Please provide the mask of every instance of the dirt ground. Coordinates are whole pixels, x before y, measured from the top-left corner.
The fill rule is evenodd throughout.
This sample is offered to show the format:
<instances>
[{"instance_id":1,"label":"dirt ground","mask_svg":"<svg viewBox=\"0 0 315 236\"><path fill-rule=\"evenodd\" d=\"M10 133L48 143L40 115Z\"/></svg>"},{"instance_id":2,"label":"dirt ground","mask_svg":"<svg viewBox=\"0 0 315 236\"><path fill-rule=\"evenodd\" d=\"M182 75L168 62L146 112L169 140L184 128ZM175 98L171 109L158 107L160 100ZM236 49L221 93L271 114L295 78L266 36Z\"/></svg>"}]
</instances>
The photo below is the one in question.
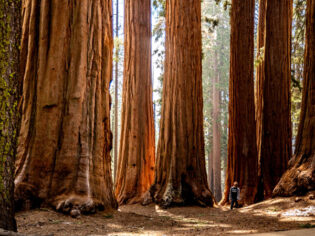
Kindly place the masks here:
<instances>
[{"instance_id":1,"label":"dirt ground","mask_svg":"<svg viewBox=\"0 0 315 236\"><path fill-rule=\"evenodd\" d=\"M100 212L94 215L82 216L76 219L55 212L49 209L41 209L18 213L17 216L18 229L20 233L38 235L220 235L235 234L237 235L255 233L270 232L315 227L315 213L314 211L308 216L299 217L295 216L288 216L284 213L296 209L300 209L315 206L315 200L311 200L307 197L297 199L295 198L278 198L265 201L257 204L242 208L231 210L227 207L204 208L196 207L178 207L165 210L153 205L144 207L140 205L122 206L118 211L108 214Z\"/></svg>"}]
</instances>

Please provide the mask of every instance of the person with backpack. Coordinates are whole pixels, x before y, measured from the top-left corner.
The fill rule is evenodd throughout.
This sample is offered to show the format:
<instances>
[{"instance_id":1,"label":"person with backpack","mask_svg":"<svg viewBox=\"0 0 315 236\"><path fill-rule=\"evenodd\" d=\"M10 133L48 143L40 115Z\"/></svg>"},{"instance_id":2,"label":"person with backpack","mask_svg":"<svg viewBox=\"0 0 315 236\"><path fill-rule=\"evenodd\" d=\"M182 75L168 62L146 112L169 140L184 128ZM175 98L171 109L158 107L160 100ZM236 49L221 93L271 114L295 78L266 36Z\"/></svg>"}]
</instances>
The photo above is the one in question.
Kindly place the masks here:
<instances>
[{"instance_id":1,"label":"person with backpack","mask_svg":"<svg viewBox=\"0 0 315 236\"><path fill-rule=\"evenodd\" d=\"M240 200L240 190L238 186L238 182L235 181L232 187L230 188L229 199L231 202L231 211L233 208L235 203L235 207L238 208L238 200Z\"/></svg>"}]
</instances>

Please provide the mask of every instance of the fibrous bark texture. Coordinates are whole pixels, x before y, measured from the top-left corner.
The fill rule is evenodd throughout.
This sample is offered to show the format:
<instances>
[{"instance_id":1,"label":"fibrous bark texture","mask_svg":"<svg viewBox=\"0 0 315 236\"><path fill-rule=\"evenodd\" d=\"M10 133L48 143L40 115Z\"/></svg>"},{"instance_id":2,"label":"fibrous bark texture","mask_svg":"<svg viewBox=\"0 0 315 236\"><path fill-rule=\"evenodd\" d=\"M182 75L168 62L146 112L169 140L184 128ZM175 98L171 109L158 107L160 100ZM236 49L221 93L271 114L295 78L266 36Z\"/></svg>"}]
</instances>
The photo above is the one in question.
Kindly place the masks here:
<instances>
[{"instance_id":1,"label":"fibrous bark texture","mask_svg":"<svg viewBox=\"0 0 315 236\"><path fill-rule=\"evenodd\" d=\"M8 230L17 231L16 222L14 218L14 163L16 152L17 134L19 126L19 115L18 102L20 95L21 86L19 72L18 74L19 55L19 51L21 27L20 17L21 9L21 5L19 0L0 0L0 228Z\"/></svg>"},{"instance_id":2,"label":"fibrous bark texture","mask_svg":"<svg viewBox=\"0 0 315 236\"><path fill-rule=\"evenodd\" d=\"M219 81L218 64L218 54L216 50L214 57L214 66L215 72L213 82L213 147L213 179L213 185L214 185L212 190L216 201L220 201L222 197L221 184L221 146L220 142L221 138L220 125L220 92L218 86Z\"/></svg>"},{"instance_id":3,"label":"fibrous bark texture","mask_svg":"<svg viewBox=\"0 0 315 236\"><path fill-rule=\"evenodd\" d=\"M234 181L238 181L241 189L241 204L250 204L254 202L256 197L258 180L257 173L258 166L257 161L256 132L255 117L254 94L253 66L254 30L254 0L233 0L231 11L231 40L230 63L230 81L229 94L230 98L229 105L229 128L228 151L228 158L226 178L224 194L221 204L227 203L229 196L229 190Z\"/></svg>"},{"instance_id":4,"label":"fibrous bark texture","mask_svg":"<svg viewBox=\"0 0 315 236\"><path fill-rule=\"evenodd\" d=\"M313 190L315 190L315 110L315 0L307 0L306 27L305 55L303 93L301 113L298 133L296 143L296 150L295 154L289 163L289 167L273 191L273 196L284 196L301 195Z\"/></svg>"},{"instance_id":5,"label":"fibrous bark texture","mask_svg":"<svg viewBox=\"0 0 315 236\"><path fill-rule=\"evenodd\" d=\"M265 41L264 58L262 67L263 71L262 75L257 77L261 81L257 81L262 92L258 98L257 104L261 106L257 111L256 118L261 131L258 138L258 142L259 158L261 166L261 176L263 184L263 191L265 199L270 197L274 188L287 168L288 161L291 156L291 136L290 91L290 76L291 72L290 67L290 49L291 45L290 40L291 36L292 0L285 0L281 1L267 0L266 4L265 21Z\"/></svg>"},{"instance_id":6,"label":"fibrous bark texture","mask_svg":"<svg viewBox=\"0 0 315 236\"><path fill-rule=\"evenodd\" d=\"M162 206L166 207L176 204L194 204L212 206L214 202L213 196L208 187L205 165L205 158L203 128L203 111L201 65L201 4L200 0L166 0L166 49L165 72L163 83L163 100L160 127L160 133L157 154L155 182L150 190L151 195L154 201Z\"/></svg>"},{"instance_id":7,"label":"fibrous bark texture","mask_svg":"<svg viewBox=\"0 0 315 236\"><path fill-rule=\"evenodd\" d=\"M119 204L128 204L137 203L142 201L145 193L148 191L154 180L155 150L154 122L153 117L152 87L151 74L151 0L140 0L136 1L130 0L125 0L125 39L123 99L122 112L122 125L118 169L115 193Z\"/></svg>"},{"instance_id":8,"label":"fibrous bark texture","mask_svg":"<svg viewBox=\"0 0 315 236\"><path fill-rule=\"evenodd\" d=\"M259 63L256 68L256 75L255 98L255 104L256 126L256 132L258 152L258 169L259 183L258 192L257 196L258 200L263 200L264 196L263 191L263 183L261 171L260 154L261 139L262 127L261 119L263 104L262 105L263 88L262 79L264 71L263 65L264 65L263 61L264 55L264 46L265 24L266 0L259 0L259 19L258 23L257 46L257 59Z\"/></svg>"},{"instance_id":9,"label":"fibrous bark texture","mask_svg":"<svg viewBox=\"0 0 315 236\"><path fill-rule=\"evenodd\" d=\"M21 66L24 74L23 89L22 119L16 165L16 199L22 208L28 208L35 207L42 203L49 204L57 209L66 213L75 208L84 213L93 212L97 209L111 209L117 206L113 191L110 164L111 135L109 118L110 108L109 84L111 79L112 61L112 35L111 14L112 8L110 0L88 0L74 1L62 0L55 1L23 0L23 19L21 57Z\"/></svg>"}]
</instances>

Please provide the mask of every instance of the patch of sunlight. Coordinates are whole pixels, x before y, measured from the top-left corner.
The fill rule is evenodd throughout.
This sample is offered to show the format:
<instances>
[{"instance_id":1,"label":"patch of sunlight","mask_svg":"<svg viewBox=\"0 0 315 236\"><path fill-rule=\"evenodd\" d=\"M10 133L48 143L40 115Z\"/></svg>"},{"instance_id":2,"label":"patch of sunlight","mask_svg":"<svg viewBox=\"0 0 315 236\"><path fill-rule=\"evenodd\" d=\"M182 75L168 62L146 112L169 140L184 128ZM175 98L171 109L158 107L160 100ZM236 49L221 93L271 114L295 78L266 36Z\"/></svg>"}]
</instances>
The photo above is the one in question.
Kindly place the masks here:
<instances>
[{"instance_id":1,"label":"patch of sunlight","mask_svg":"<svg viewBox=\"0 0 315 236\"><path fill-rule=\"evenodd\" d=\"M233 230L229 231L226 231L226 233L237 234L245 234L256 233L259 231L257 230Z\"/></svg>"},{"instance_id":2,"label":"patch of sunlight","mask_svg":"<svg viewBox=\"0 0 315 236\"><path fill-rule=\"evenodd\" d=\"M311 216L312 217L285 217L285 218L283 217L282 219L282 217L278 220L281 222L298 222L296 221L301 222L313 222L315 221L315 217Z\"/></svg>"},{"instance_id":3,"label":"patch of sunlight","mask_svg":"<svg viewBox=\"0 0 315 236\"><path fill-rule=\"evenodd\" d=\"M108 226L106 227L116 229L122 229L120 228L124 227L118 224L110 223L106 225Z\"/></svg>"}]
</instances>

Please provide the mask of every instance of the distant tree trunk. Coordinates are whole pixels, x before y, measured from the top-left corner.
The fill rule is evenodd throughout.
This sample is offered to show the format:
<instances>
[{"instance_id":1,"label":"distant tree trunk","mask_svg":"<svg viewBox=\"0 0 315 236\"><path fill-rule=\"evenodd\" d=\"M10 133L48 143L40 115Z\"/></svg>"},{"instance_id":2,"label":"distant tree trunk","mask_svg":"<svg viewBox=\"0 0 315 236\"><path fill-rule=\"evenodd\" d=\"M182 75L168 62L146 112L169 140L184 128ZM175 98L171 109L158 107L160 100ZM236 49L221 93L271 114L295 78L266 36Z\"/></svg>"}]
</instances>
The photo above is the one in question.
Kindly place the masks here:
<instances>
[{"instance_id":1,"label":"distant tree trunk","mask_svg":"<svg viewBox=\"0 0 315 236\"><path fill-rule=\"evenodd\" d=\"M220 121L220 95L219 91L217 87L219 82L218 63L218 55L217 51L215 51L214 60L214 65L215 73L213 81L213 172L214 182L213 180L214 187L212 191L213 191L214 196L217 201L220 201L222 197L221 184L221 139L220 126L221 128Z\"/></svg>"},{"instance_id":2,"label":"distant tree trunk","mask_svg":"<svg viewBox=\"0 0 315 236\"><path fill-rule=\"evenodd\" d=\"M209 152L208 157L208 181L210 190L213 191L214 187L214 183L212 182L214 182L213 169L213 152L212 148Z\"/></svg>"},{"instance_id":3,"label":"distant tree trunk","mask_svg":"<svg viewBox=\"0 0 315 236\"><path fill-rule=\"evenodd\" d=\"M129 204L142 202L144 195L149 189L153 182L154 178L155 154L155 142L153 112L152 92L151 69L151 0L137 0L139 1L125 0L125 38L124 81L123 90L122 123L118 170L115 193L119 204Z\"/></svg>"},{"instance_id":4,"label":"distant tree trunk","mask_svg":"<svg viewBox=\"0 0 315 236\"><path fill-rule=\"evenodd\" d=\"M264 64L261 60L256 69L256 80L255 93L256 113L255 111L256 117L256 133L257 137L258 157L258 167L259 185L258 189L257 200L264 200L263 186L263 182L261 170L260 154L261 146L261 137L262 121L261 123L262 117L262 110L263 106L262 102L263 94L263 76L264 70L263 66ZM259 20L258 24L257 47L257 58L263 59L263 55L260 54L264 52L264 43L266 11L266 0L259 0Z\"/></svg>"},{"instance_id":5,"label":"distant tree trunk","mask_svg":"<svg viewBox=\"0 0 315 236\"><path fill-rule=\"evenodd\" d=\"M157 161L155 181L150 190L152 196L155 202L165 207L176 204L194 204L212 206L214 202L213 196L208 187L205 165L205 157L203 127L203 112L201 63L202 57L201 50L202 46L201 41L201 2L197 0L184 1L178 0L166 0L166 40L165 44L166 48L165 71L163 83L163 98L159 141L157 153Z\"/></svg>"},{"instance_id":6,"label":"distant tree trunk","mask_svg":"<svg viewBox=\"0 0 315 236\"><path fill-rule=\"evenodd\" d=\"M221 204L228 203L229 189L234 181L238 181L241 189L241 204L250 204L254 202L257 191L258 178L257 175L257 158L256 135L254 95L253 65L254 39L254 0L232 0L231 31L230 73L230 84L229 93L230 97L229 108L229 130L228 153L228 160L224 195Z\"/></svg>"},{"instance_id":7,"label":"distant tree trunk","mask_svg":"<svg viewBox=\"0 0 315 236\"><path fill-rule=\"evenodd\" d=\"M20 77L18 72L19 58L19 51L21 31L21 2L16 0L2 0L0 3L0 228L15 231L17 230L16 222L14 218L14 161L16 153L17 136L20 118L18 106L18 101L20 97L21 83Z\"/></svg>"},{"instance_id":8,"label":"distant tree trunk","mask_svg":"<svg viewBox=\"0 0 315 236\"><path fill-rule=\"evenodd\" d=\"M114 182L116 182L117 165L118 159L118 77L118 61L119 53L118 44L116 44L115 53L115 60L116 58L115 65L115 93L114 120ZM116 37L117 39L119 35L119 15L118 17L119 11L119 0L116 0L116 27L115 31Z\"/></svg>"},{"instance_id":9,"label":"distant tree trunk","mask_svg":"<svg viewBox=\"0 0 315 236\"><path fill-rule=\"evenodd\" d=\"M112 135L110 131L110 102L109 85L111 80L112 62L112 25L111 21L112 11L111 0L98 0L92 1L84 0L75 2L63 0L54 1L24 0L23 5L23 21L21 55L21 66L24 73L22 115L16 166L16 198L21 208L37 207L42 203L51 205L58 210L68 213L73 209L77 209L84 213L93 212L97 209L107 209L116 208L117 204L113 192L110 163L111 164L110 154Z\"/></svg>"},{"instance_id":10,"label":"distant tree trunk","mask_svg":"<svg viewBox=\"0 0 315 236\"><path fill-rule=\"evenodd\" d=\"M302 105L298 133L296 143L296 149L294 157L290 160L289 167L273 191L273 196L283 196L302 195L310 191L315 190L315 110L314 108L315 104L315 0L307 0L306 27L306 35L304 65L304 73L303 92Z\"/></svg>"},{"instance_id":11,"label":"distant tree trunk","mask_svg":"<svg viewBox=\"0 0 315 236\"><path fill-rule=\"evenodd\" d=\"M274 188L279 181L282 175L287 168L288 161L291 156L291 124L290 101L290 76L291 72L290 67L290 49L291 45L290 40L291 36L292 0L275 1L273 0L266 0L265 40L264 45L265 45L262 77L259 77L259 85L262 89L262 94L258 98L258 104L263 104L261 109L257 109L257 119L261 132L259 143L259 158L261 165L261 174L263 181L263 190L265 199L270 197Z\"/></svg>"}]
</instances>

